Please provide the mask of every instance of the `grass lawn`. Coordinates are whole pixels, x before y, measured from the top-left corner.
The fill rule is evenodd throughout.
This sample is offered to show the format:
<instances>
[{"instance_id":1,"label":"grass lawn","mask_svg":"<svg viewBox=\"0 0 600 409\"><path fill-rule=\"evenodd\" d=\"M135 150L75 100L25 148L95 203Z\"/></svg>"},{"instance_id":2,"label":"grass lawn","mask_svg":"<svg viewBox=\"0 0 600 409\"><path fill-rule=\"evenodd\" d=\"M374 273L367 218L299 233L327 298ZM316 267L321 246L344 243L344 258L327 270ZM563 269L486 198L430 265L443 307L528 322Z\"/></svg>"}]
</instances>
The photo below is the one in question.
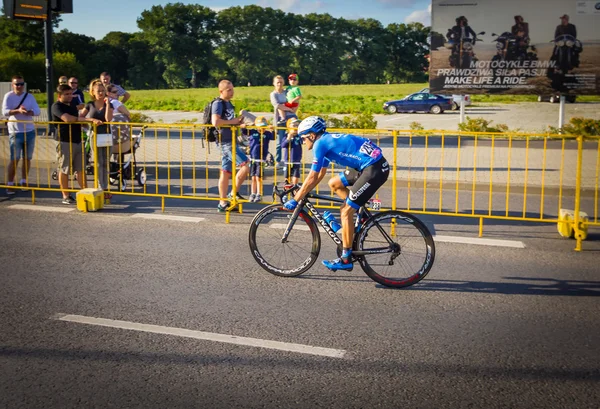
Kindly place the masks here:
<instances>
[{"instance_id":1,"label":"grass lawn","mask_svg":"<svg viewBox=\"0 0 600 409\"><path fill-rule=\"evenodd\" d=\"M385 101L402 98L429 85L425 83L409 84L345 85L319 86L304 86L300 85L303 96L300 106L301 115L314 114L324 114L383 113L382 106ZM164 90L130 90L131 98L126 104L129 110L162 110L203 111L205 104L218 95L216 88ZM269 86L235 87L234 104L237 110L245 109L255 112L269 112L273 109L268 98L274 87ZM472 95L472 102L478 105L500 103L537 102L537 95L485 95ZM582 102L600 102L600 96L584 96L577 99ZM41 106L46 106L45 94L34 94Z\"/></svg>"}]
</instances>

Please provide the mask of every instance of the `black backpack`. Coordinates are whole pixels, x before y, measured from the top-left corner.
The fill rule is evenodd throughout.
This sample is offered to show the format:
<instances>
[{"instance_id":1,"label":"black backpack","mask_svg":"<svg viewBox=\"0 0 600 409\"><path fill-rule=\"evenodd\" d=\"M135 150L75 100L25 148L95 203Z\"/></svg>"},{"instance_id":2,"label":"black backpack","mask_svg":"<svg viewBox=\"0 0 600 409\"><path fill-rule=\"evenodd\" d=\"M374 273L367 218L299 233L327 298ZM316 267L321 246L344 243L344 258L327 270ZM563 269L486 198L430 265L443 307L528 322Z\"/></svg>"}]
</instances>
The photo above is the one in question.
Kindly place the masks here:
<instances>
[{"instance_id":1,"label":"black backpack","mask_svg":"<svg viewBox=\"0 0 600 409\"><path fill-rule=\"evenodd\" d=\"M212 125L212 104L217 101L222 100L221 98L217 97L207 104L204 109L203 118L203 124L208 125ZM210 142L216 142L218 139L219 131L213 126L203 128L204 134L205 139Z\"/></svg>"}]
</instances>

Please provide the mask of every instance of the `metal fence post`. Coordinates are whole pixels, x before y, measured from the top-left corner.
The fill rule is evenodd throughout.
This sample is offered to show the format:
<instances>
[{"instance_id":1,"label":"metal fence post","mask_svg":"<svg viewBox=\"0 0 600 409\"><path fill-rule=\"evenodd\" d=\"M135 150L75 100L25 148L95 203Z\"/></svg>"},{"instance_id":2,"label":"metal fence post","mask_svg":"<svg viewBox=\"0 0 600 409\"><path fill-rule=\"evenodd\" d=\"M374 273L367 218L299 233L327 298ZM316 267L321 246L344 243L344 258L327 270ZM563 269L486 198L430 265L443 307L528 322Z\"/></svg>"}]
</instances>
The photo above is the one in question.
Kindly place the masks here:
<instances>
[{"instance_id":1,"label":"metal fence post","mask_svg":"<svg viewBox=\"0 0 600 409\"><path fill-rule=\"evenodd\" d=\"M392 200L391 209L396 211L397 205L396 201L397 199L397 191L396 193L397 185L397 153L398 135L398 131L394 130L392 133L393 137L393 162L391 172L392 170Z\"/></svg>"},{"instance_id":2,"label":"metal fence post","mask_svg":"<svg viewBox=\"0 0 600 409\"><path fill-rule=\"evenodd\" d=\"M580 230L580 217L581 195L582 162L583 158L583 136L577 136L578 148L577 158L576 183L575 195L574 224L574 234L576 241L576 246L575 251L582 251L582 240L583 234Z\"/></svg>"},{"instance_id":3,"label":"metal fence post","mask_svg":"<svg viewBox=\"0 0 600 409\"><path fill-rule=\"evenodd\" d=\"M88 137L94 138L93 139L94 161L94 189L98 189L99 184L98 175L98 170L99 166L98 162L98 158L97 135L97 128L96 124L92 123L92 135Z\"/></svg>"}]
</instances>

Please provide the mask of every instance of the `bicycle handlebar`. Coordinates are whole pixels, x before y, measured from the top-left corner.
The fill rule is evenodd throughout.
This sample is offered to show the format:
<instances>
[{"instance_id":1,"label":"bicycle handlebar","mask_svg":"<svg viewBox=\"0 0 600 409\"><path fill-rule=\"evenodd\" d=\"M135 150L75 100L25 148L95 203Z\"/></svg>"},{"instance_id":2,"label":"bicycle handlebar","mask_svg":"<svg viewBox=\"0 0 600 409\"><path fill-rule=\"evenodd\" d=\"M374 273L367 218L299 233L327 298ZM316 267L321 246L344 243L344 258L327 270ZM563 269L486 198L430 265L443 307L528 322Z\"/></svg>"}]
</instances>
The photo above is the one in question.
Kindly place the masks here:
<instances>
[{"instance_id":1,"label":"bicycle handlebar","mask_svg":"<svg viewBox=\"0 0 600 409\"><path fill-rule=\"evenodd\" d=\"M284 197L289 194L293 195L298 190L302 187L302 184L285 184L282 188L275 186L273 192L273 197L277 196L282 204L285 202ZM336 197L321 195L310 192L306 196L306 198L313 198L326 200L338 203L343 203L344 200Z\"/></svg>"}]
</instances>

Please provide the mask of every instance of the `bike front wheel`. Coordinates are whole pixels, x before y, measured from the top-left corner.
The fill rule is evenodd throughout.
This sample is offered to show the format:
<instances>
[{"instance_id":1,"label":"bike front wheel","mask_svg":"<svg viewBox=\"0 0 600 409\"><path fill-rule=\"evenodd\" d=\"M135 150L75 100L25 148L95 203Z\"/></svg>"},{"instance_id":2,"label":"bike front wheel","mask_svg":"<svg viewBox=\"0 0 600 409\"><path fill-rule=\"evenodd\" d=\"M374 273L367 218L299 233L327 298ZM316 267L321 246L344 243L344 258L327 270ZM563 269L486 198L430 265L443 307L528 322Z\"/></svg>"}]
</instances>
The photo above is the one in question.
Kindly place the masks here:
<instances>
[{"instance_id":1,"label":"bike front wheel","mask_svg":"<svg viewBox=\"0 0 600 409\"><path fill-rule=\"evenodd\" d=\"M435 245L431 234L425 225L413 215L400 211L391 210L377 214L367 220L362 230L356 238L355 248L362 251L377 250L377 253L358 256L357 260L366 274L375 281L385 286L399 288L410 286L422 280L429 272L433 264L435 256ZM385 252L386 247L389 251Z\"/></svg>"},{"instance_id":2,"label":"bike front wheel","mask_svg":"<svg viewBox=\"0 0 600 409\"><path fill-rule=\"evenodd\" d=\"M283 236L294 213L284 209L280 203L266 207L257 214L252 221L249 231L249 245L253 256L259 265L271 274L288 277L297 276L307 271L317 260L321 247L320 235L316 224L306 211L302 210L299 214L285 242L281 243Z\"/></svg>"}]
</instances>

